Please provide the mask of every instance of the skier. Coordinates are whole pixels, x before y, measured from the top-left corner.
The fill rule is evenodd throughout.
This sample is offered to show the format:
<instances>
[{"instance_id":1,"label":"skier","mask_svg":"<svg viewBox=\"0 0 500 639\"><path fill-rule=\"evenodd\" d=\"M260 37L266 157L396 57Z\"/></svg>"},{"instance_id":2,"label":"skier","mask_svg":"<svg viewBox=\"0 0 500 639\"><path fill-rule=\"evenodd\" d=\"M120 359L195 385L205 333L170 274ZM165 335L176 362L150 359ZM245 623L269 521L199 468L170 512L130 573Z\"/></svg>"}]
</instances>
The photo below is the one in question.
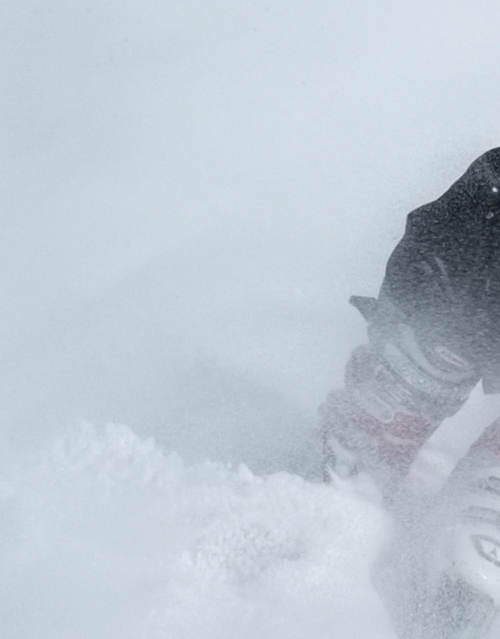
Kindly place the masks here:
<instances>
[{"instance_id":1,"label":"skier","mask_svg":"<svg viewBox=\"0 0 500 639\"><path fill-rule=\"evenodd\" d=\"M355 349L346 367L344 389L331 393L321 408L325 449L326 478L330 469L338 474L351 475L363 467L393 486L404 477L420 448L442 421L459 410L480 379L485 393L500 393L500 148L495 148L479 157L459 180L440 198L408 214L405 234L390 257L378 299L352 296L351 301L368 321L368 344ZM489 446L500 448L500 435L497 442L489 433Z\"/></svg>"},{"instance_id":2,"label":"skier","mask_svg":"<svg viewBox=\"0 0 500 639\"><path fill-rule=\"evenodd\" d=\"M392 577L388 587L388 607L393 607L396 626L404 639L444 637L475 639L486 637L495 617L500 617L500 419L489 427L461 461L439 497L422 508L425 498L412 497L405 483L411 465L425 442L444 419L458 412L480 380L485 394L500 393L500 147L482 154L442 197L409 213L405 233L389 259L378 298L354 297L350 300L368 322L368 343L355 349L346 367L344 388L330 394L321 409L325 478L353 475L364 469L376 479L388 504L406 508L406 521L400 524L400 533L389 549L382 570L399 576L406 561L410 581L395 589Z\"/></svg>"}]
</instances>

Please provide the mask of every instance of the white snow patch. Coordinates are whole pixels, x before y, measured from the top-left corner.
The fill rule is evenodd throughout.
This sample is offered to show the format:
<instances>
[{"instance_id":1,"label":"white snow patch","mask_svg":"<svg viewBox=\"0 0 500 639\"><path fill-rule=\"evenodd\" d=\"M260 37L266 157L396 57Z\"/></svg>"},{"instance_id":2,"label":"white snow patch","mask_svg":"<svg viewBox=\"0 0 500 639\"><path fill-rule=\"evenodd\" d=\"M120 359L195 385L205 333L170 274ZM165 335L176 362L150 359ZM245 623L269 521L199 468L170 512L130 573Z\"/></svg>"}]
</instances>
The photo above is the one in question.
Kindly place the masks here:
<instances>
[{"instance_id":1,"label":"white snow patch","mask_svg":"<svg viewBox=\"0 0 500 639\"><path fill-rule=\"evenodd\" d=\"M165 456L151 439L140 439L127 426L109 425L102 431L87 425L56 442L50 451L19 460L15 468L5 469L0 488L0 593L0 636L23 639L212 639L365 639L393 639L389 621L370 580L370 570L391 525L378 504L359 485L346 483L333 486L312 483L284 472L265 477L254 476L244 465L236 469L212 462L186 467L177 454Z\"/></svg>"}]
</instances>

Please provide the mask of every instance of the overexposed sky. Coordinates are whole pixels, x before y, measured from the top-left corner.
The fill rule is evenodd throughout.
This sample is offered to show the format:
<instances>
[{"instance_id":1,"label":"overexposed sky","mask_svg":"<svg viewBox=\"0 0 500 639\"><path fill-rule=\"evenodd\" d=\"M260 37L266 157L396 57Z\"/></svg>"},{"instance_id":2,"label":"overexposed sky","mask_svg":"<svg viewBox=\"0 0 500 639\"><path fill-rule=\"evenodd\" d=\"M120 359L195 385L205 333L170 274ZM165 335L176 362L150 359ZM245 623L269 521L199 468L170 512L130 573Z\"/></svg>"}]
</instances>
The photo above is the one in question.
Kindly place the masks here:
<instances>
[{"instance_id":1,"label":"overexposed sky","mask_svg":"<svg viewBox=\"0 0 500 639\"><path fill-rule=\"evenodd\" d=\"M346 303L350 294L376 294L388 255L402 233L407 211L437 196L485 149L500 144L499 24L500 5L494 0L476 2L262 1L225 0L36 2L0 3L0 178L1 182L0 285L1 306L0 417L4 431L27 442L79 418L125 421L160 436L166 445L196 457L257 458L262 440L275 437L277 450L287 440L290 421L297 432L313 419L316 407L330 387L341 383L343 366L351 348L364 338L364 324Z\"/></svg>"}]
</instances>

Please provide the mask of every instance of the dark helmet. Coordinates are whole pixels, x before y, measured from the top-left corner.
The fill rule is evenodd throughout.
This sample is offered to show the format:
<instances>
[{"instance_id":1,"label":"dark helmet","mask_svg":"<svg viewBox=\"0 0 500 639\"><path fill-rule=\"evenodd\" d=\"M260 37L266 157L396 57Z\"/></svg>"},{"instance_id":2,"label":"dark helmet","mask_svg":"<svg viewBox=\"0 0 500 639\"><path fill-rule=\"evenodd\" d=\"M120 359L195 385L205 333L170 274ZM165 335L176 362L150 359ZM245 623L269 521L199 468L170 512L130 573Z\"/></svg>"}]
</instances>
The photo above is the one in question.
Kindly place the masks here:
<instances>
[{"instance_id":1,"label":"dark helmet","mask_svg":"<svg viewBox=\"0 0 500 639\"><path fill-rule=\"evenodd\" d=\"M500 147L489 150L474 161L469 167L463 176L451 187L450 191L453 190L469 200L469 204L478 207L486 213L490 210L496 211L500 209Z\"/></svg>"}]
</instances>

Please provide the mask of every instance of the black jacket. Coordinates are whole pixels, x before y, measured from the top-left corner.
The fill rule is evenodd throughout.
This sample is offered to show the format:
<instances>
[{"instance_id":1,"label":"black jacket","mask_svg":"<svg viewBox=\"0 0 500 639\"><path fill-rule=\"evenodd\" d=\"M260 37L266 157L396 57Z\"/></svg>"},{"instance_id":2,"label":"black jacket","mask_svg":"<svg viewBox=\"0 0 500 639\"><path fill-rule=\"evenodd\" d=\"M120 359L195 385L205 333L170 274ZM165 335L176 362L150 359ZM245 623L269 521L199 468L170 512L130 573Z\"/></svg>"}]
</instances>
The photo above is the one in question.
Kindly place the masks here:
<instances>
[{"instance_id":1,"label":"black jacket","mask_svg":"<svg viewBox=\"0 0 500 639\"><path fill-rule=\"evenodd\" d=\"M500 392L500 147L489 151L476 160L459 180L439 199L415 210L408 215L405 234L389 259L379 300L389 299L412 326L429 339L443 339L453 344L474 364L483 380L485 392Z\"/></svg>"}]
</instances>

